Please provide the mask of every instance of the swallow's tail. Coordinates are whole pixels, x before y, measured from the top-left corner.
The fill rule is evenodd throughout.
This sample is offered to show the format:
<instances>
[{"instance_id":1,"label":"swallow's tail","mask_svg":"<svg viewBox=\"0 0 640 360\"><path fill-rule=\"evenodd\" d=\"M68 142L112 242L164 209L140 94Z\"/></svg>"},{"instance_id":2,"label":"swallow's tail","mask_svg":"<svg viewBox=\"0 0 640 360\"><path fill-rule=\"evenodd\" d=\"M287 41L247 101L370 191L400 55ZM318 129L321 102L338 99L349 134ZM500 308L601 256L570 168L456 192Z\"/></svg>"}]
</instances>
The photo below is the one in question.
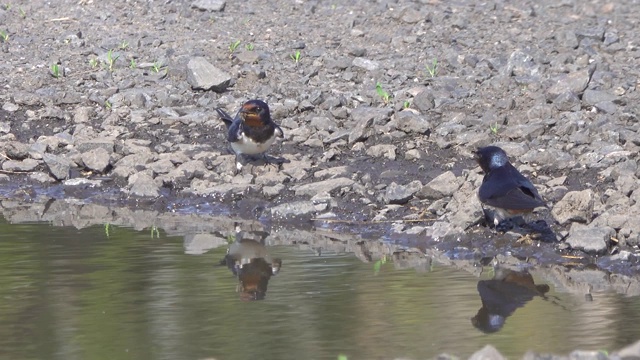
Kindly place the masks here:
<instances>
[{"instance_id":1,"label":"swallow's tail","mask_svg":"<svg viewBox=\"0 0 640 360\"><path fill-rule=\"evenodd\" d=\"M217 108L215 109L218 114L220 118L225 124L227 128L229 128L233 122L233 119L230 115L220 108Z\"/></svg>"}]
</instances>

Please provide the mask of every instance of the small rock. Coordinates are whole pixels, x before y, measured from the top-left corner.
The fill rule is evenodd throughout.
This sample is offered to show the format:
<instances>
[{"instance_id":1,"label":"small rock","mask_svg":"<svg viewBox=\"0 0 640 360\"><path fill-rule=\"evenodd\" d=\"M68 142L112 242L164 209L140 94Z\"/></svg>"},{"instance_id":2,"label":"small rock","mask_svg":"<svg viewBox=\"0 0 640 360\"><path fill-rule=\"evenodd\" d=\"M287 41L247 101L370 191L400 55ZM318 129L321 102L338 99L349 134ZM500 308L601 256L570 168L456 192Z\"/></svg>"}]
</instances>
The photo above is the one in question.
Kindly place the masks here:
<instances>
[{"instance_id":1,"label":"small rock","mask_svg":"<svg viewBox=\"0 0 640 360\"><path fill-rule=\"evenodd\" d=\"M547 99L552 101L564 92L571 92L575 94L581 94L587 87L595 68L591 66L590 68L578 71L565 75L560 76L555 80L555 84L547 90Z\"/></svg>"},{"instance_id":2,"label":"small rock","mask_svg":"<svg viewBox=\"0 0 640 360\"><path fill-rule=\"evenodd\" d=\"M82 154L82 161L87 168L91 170L96 171L100 173L104 173L110 163L110 155L108 151L103 148L96 148Z\"/></svg>"},{"instance_id":3,"label":"small rock","mask_svg":"<svg viewBox=\"0 0 640 360\"><path fill-rule=\"evenodd\" d=\"M226 0L197 0L192 3L191 7L197 9L201 11L210 11L219 12L223 11L226 5Z\"/></svg>"},{"instance_id":4,"label":"small rock","mask_svg":"<svg viewBox=\"0 0 640 360\"><path fill-rule=\"evenodd\" d=\"M581 106L581 102L577 95L570 91L564 91L557 96L553 101L553 103L556 109L562 111L578 111Z\"/></svg>"},{"instance_id":5,"label":"small rock","mask_svg":"<svg viewBox=\"0 0 640 360\"><path fill-rule=\"evenodd\" d=\"M28 157L29 153L29 146L23 143L16 141L11 141L4 146L4 151L8 158L16 160L22 160Z\"/></svg>"},{"instance_id":6,"label":"small rock","mask_svg":"<svg viewBox=\"0 0 640 360\"><path fill-rule=\"evenodd\" d=\"M377 70L380 66L380 64L376 61L371 60L360 57L355 57L352 62L352 65L356 67L362 68L369 71L373 71Z\"/></svg>"},{"instance_id":7,"label":"small rock","mask_svg":"<svg viewBox=\"0 0 640 360\"><path fill-rule=\"evenodd\" d=\"M391 160L395 160L396 156L396 152L397 146L389 144L382 144L380 145L374 145L370 147L366 150L366 154L373 157L384 157Z\"/></svg>"},{"instance_id":8,"label":"small rock","mask_svg":"<svg viewBox=\"0 0 640 360\"><path fill-rule=\"evenodd\" d=\"M95 149L101 148L105 150L108 154L112 154L114 152L115 144L114 140L100 139L92 139L90 140L82 140L74 141L75 147L80 153L88 152Z\"/></svg>"},{"instance_id":9,"label":"small rock","mask_svg":"<svg viewBox=\"0 0 640 360\"><path fill-rule=\"evenodd\" d=\"M490 345L486 345L485 347L471 355L468 360L506 360L506 358L494 347Z\"/></svg>"},{"instance_id":10,"label":"small rock","mask_svg":"<svg viewBox=\"0 0 640 360\"><path fill-rule=\"evenodd\" d=\"M407 110L403 110L396 114L395 119L396 126L398 129L408 133L426 134L431 130L431 125L427 119L417 114L412 111Z\"/></svg>"},{"instance_id":11,"label":"small rock","mask_svg":"<svg viewBox=\"0 0 640 360\"><path fill-rule=\"evenodd\" d=\"M187 80L194 90L212 90L218 92L222 92L227 89L231 81L231 76L225 72L219 69L210 63L203 57L194 57L187 63Z\"/></svg>"},{"instance_id":12,"label":"small rock","mask_svg":"<svg viewBox=\"0 0 640 360\"><path fill-rule=\"evenodd\" d=\"M71 161L65 157L46 153L43 155L43 159L49 170L52 175L58 180L64 180L69 177L69 173L71 166Z\"/></svg>"},{"instance_id":13,"label":"small rock","mask_svg":"<svg viewBox=\"0 0 640 360\"><path fill-rule=\"evenodd\" d=\"M133 195L143 197L156 197L160 195L159 187L154 180L151 175L145 172L141 172L133 174L129 177L128 182L130 188L129 192Z\"/></svg>"},{"instance_id":14,"label":"small rock","mask_svg":"<svg viewBox=\"0 0 640 360\"><path fill-rule=\"evenodd\" d=\"M605 91L596 90L592 90L587 89L584 92L582 99L585 103L591 105L595 105L602 102L611 102L616 101L618 97Z\"/></svg>"},{"instance_id":15,"label":"small rock","mask_svg":"<svg viewBox=\"0 0 640 360\"><path fill-rule=\"evenodd\" d=\"M569 235L565 242L575 249L581 250L593 254L602 254L606 252L607 248L607 243L617 234L613 228L604 226L602 227L593 227L577 223L573 223L569 231Z\"/></svg>"},{"instance_id":16,"label":"small rock","mask_svg":"<svg viewBox=\"0 0 640 360\"><path fill-rule=\"evenodd\" d=\"M294 187L295 195L298 196L313 196L319 193L324 192L329 193L337 189L345 187L349 187L353 185L354 181L348 178L341 177L341 178L330 179L307 184L301 185Z\"/></svg>"},{"instance_id":17,"label":"small rock","mask_svg":"<svg viewBox=\"0 0 640 360\"><path fill-rule=\"evenodd\" d=\"M312 214L317 211L316 206L313 202L309 201L298 201L294 202L281 204L270 209L272 216L284 217L293 216L300 216Z\"/></svg>"},{"instance_id":18,"label":"small rock","mask_svg":"<svg viewBox=\"0 0 640 360\"><path fill-rule=\"evenodd\" d=\"M562 225L570 221L585 223L590 222L593 215L593 210L595 202L595 197L593 191L590 189L580 191L573 191L569 192L557 203L556 203L551 212L554 218Z\"/></svg>"},{"instance_id":19,"label":"small rock","mask_svg":"<svg viewBox=\"0 0 640 360\"><path fill-rule=\"evenodd\" d=\"M397 183L393 182L388 186L384 195L384 199L386 203L391 204L399 204L401 205L407 203L413 196L416 192L422 188L422 184L419 180L415 180L406 185L398 185Z\"/></svg>"},{"instance_id":20,"label":"small rock","mask_svg":"<svg viewBox=\"0 0 640 360\"><path fill-rule=\"evenodd\" d=\"M461 186L454 173L449 170L433 179L419 190L416 194L417 198L423 199L436 200L453 195L456 190Z\"/></svg>"},{"instance_id":21,"label":"small rock","mask_svg":"<svg viewBox=\"0 0 640 360\"><path fill-rule=\"evenodd\" d=\"M413 100L412 104L420 110L424 112L433 109L435 106L435 97L431 90L423 90L416 95Z\"/></svg>"},{"instance_id":22,"label":"small rock","mask_svg":"<svg viewBox=\"0 0 640 360\"><path fill-rule=\"evenodd\" d=\"M40 162L34 159L28 158L20 161L16 160L9 160L2 163L2 168L4 171L15 172L29 172L34 170L40 163Z\"/></svg>"}]
</instances>

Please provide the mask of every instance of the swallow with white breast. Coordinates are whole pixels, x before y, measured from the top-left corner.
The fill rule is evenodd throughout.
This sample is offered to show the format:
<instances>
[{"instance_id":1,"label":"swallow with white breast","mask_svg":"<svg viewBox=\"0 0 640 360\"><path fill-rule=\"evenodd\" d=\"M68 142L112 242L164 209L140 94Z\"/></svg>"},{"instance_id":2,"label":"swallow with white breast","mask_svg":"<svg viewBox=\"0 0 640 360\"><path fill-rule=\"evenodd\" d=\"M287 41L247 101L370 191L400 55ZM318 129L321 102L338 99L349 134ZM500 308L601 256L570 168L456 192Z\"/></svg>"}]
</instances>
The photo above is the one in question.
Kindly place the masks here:
<instances>
[{"instance_id":1,"label":"swallow with white breast","mask_svg":"<svg viewBox=\"0 0 640 360\"><path fill-rule=\"evenodd\" d=\"M262 155L266 161L266 152L275 141L276 137L284 138L284 134L282 130L271 118L269 107L264 101L254 99L244 103L234 118L218 107L216 110L222 120L225 124L228 130L228 134L227 138L230 143L232 148L236 155L236 168L238 172L242 169L243 163L243 156Z\"/></svg>"}]
</instances>

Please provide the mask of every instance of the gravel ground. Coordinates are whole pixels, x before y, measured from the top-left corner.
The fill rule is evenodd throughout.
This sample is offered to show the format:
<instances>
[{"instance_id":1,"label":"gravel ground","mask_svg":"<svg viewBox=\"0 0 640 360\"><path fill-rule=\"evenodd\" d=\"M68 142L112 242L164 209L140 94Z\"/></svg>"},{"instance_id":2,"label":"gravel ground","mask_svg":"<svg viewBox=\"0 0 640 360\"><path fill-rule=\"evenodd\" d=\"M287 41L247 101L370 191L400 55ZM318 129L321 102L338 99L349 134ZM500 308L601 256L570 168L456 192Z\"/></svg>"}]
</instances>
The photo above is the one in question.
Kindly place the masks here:
<instances>
[{"instance_id":1,"label":"gravel ground","mask_svg":"<svg viewBox=\"0 0 640 360\"><path fill-rule=\"evenodd\" d=\"M640 142L637 97L640 8L630 1L525 1L517 2L363 1L336 2L314 1L122 1L14 1L0 8L1 91L0 96L0 186L6 197L27 201L48 189L48 195L153 206L164 211L206 203L224 209L251 208L246 212L271 221L323 218L326 222L388 223L386 233L393 237L420 236L446 248L451 238L462 239L463 248L499 253L511 247L522 234L530 234L544 256L572 255L603 268L640 273L637 255L640 238L640 201L638 157ZM516 167L529 176L551 208L541 210L532 224L501 235L477 224L482 212L476 194L483 175L472 158L472 150L490 143L504 147ZM213 109L220 107L233 113L247 98L267 100L286 137L269 152L285 161L280 165L253 163L234 174L234 159L225 140L224 126Z\"/></svg>"}]
</instances>

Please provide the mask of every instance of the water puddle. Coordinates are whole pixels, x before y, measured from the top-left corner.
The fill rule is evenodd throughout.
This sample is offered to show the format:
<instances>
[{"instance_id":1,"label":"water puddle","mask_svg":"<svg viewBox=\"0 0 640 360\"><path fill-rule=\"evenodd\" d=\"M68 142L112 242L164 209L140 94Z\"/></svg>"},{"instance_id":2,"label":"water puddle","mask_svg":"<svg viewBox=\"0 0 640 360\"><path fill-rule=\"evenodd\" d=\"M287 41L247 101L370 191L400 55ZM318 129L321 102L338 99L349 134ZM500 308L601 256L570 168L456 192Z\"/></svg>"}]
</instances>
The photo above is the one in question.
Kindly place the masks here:
<instances>
[{"instance_id":1,"label":"water puddle","mask_svg":"<svg viewBox=\"0 0 640 360\"><path fill-rule=\"evenodd\" d=\"M638 286L627 278L624 292L621 279L602 279L602 283L579 280L594 278L565 267L538 268L508 257L495 258L485 264L468 260L454 260L442 253L368 240L323 229L268 228L259 222L220 217L176 216L132 210L85 206L80 211L69 206L50 213L57 218L44 219L37 210L16 211L0 223L0 358L106 358L201 359L292 358L335 359L341 353L350 359L407 357L416 359L433 357L444 352L465 358L488 343L495 345L506 357L519 358L528 350L565 354L576 348L600 350L615 350L640 338L640 330L627 325L640 322L640 297L628 295ZM35 223L28 213L40 216ZM65 219L64 210L74 215Z\"/></svg>"}]
</instances>

